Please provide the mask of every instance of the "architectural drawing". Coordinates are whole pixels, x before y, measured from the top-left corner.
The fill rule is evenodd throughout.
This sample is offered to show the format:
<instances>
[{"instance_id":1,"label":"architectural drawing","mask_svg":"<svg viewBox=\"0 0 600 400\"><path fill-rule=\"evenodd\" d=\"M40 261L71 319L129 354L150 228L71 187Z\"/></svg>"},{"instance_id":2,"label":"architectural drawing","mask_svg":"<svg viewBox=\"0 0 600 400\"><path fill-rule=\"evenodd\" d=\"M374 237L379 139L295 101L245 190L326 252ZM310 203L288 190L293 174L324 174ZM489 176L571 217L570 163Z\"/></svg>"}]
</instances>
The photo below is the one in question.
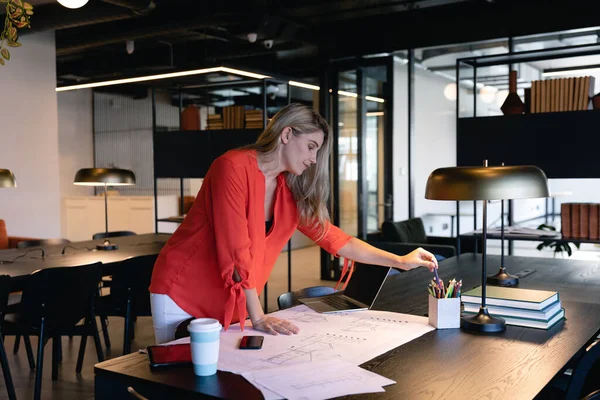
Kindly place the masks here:
<instances>
[{"instance_id":1,"label":"architectural drawing","mask_svg":"<svg viewBox=\"0 0 600 400\"><path fill-rule=\"evenodd\" d=\"M383 328L388 329L392 327L398 326L409 323L408 321L388 318L369 317L367 318L358 318L352 321L347 328L341 329L345 332L363 333L368 332L375 332L379 329Z\"/></svg>"},{"instance_id":2,"label":"architectural drawing","mask_svg":"<svg viewBox=\"0 0 600 400\"><path fill-rule=\"evenodd\" d=\"M351 345L359 345L368 339L356 336L337 334L328 334L314 334L302 339L299 345L291 346L282 352L265 359L264 361L272 364L281 365L287 365L293 363L299 363L329 360L342 357L341 351L336 350L336 344Z\"/></svg>"},{"instance_id":3,"label":"architectural drawing","mask_svg":"<svg viewBox=\"0 0 600 400\"><path fill-rule=\"evenodd\" d=\"M314 313L296 313L298 314L288 319L292 320L309 323L319 323L326 322L328 321L325 315Z\"/></svg>"},{"instance_id":4,"label":"architectural drawing","mask_svg":"<svg viewBox=\"0 0 600 400\"><path fill-rule=\"evenodd\" d=\"M295 384L291 385L293 389L300 390L304 390L319 387L324 388L329 385L342 385L346 383L350 383L351 384L358 381L359 382L364 380L364 378L358 374L351 373L345 376L341 376L336 379L318 379L318 378L313 381L309 381L304 383Z\"/></svg>"}]
</instances>

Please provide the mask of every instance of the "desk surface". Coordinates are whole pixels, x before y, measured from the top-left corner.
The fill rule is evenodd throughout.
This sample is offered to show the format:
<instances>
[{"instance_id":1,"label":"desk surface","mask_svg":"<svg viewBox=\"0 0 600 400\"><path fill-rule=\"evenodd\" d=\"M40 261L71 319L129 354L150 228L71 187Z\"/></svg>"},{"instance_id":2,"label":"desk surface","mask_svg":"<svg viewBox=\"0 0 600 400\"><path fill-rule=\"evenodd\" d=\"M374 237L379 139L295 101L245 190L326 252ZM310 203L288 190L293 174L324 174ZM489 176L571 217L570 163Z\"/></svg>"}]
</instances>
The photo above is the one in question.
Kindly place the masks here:
<instances>
[{"instance_id":1,"label":"desk surface","mask_svg":"<svg viewBox=\"0 0 600 400\"><path fill-rule=\"evenodd\" d=\"M40 251L33 251L10 264L0 264L0 274L7 274L11 276L11 280L21 280L36 270L45 268L84 265L100 261L105 264L116 263L133 256L156 254L160 251L170 236L166 234L144 234L138 235L110 238L111 243L119 244L118 250L106 251L98 251L94 249L97 244L102 244L104 240L95 240L75 242L65 246L73 246L66 248L64 256L61 252L65 245L42 246L46 254L42 259ZM12 260L34 248L28 249L13 249L0 251L0 260Z\"/></svg>"},{"instance_id":2,"label":"desk surface","mask_svg":"<svg viewBox=\"0 0 600 400\"><path fill-rule=\"evenodd\" d=\"M532 399L569 360L580 349L597 334L600 328L600 297L597 293L600 286L600 265L596 262L553 259L545 259L505 256L507 271L514 273L524 269L533 269L537 271L521 279L520 287L526 288L555 290L560 293L567 319L548 331L510 326L503 333L491 335L469 334L458 329L436 330L365 363L363 367L396 381L395 385L388 386L385 393L370 395L366 397L383 399L400 398L420 399L443 398L479 399ZM209 379L196 378L189 366L172 368L154 372L150 370L145 354L132 354L97 364L95 369L97 377L123 379L133 384L148 381L194 393L220 397L243 398L261 398L260 393L240 376L221 372ZM423 316L427 311L427 285L432 275L424 268L405 273L391 276L386 283L374 308ZM481 255L464 254L459 258L450 258L441 263L439 272L441 279L462 278L465 290L478 286L481 278ZM499 256L488 256L489 271L494 271L499 262Z\"/></svg>"}]
</instances>

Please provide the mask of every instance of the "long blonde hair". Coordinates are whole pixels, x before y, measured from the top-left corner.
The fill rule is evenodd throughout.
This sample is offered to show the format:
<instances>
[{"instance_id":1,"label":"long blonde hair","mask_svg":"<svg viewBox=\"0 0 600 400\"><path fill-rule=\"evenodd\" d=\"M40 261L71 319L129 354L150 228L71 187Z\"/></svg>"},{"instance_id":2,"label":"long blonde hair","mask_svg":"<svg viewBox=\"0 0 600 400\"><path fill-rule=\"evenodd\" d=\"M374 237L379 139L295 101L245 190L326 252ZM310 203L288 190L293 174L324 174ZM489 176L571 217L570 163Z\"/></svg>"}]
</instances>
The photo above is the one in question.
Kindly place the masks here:
<instances>
[{"instance_id":1,"label":"long blonde hair","mask_svg":"<svg viewBox=\"0 0 600 400\"><path fill-rule=\"evenodd\" d=\"M321 225L321 237L325 234L323 230L324 224L329 218L327 203L330 191L329 172L328 162L330 153L329 127L324 118L308 106L298 103L292 103L276 113L254 144L246 147L257 151L268 159L270 155L276 154L280 141L280 136L285 127L290 127L294 135L298 136L304 134L322 131L324 135L324 141L317 153L317 162L299 176L286 172L286 180L297 204L301 224L310 226Z\"/></svg>"}]
</instances>

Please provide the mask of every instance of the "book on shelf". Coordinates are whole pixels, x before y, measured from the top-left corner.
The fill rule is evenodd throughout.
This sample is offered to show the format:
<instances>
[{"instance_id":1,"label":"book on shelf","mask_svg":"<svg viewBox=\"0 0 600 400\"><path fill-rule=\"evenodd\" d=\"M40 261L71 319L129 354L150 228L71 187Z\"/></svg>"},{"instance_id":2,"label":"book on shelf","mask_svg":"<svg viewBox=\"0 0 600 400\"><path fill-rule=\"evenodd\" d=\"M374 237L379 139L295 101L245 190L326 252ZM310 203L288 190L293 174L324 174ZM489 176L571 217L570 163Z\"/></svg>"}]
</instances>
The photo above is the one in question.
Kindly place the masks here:
<instances>
[{"instance_id":1,"label":"book on shelf","mask_svg":"<svg viewBox=\"0 0 600 400\"><path fill-rule=\"evenodd\" d=\"M594 96L595 82L594 76L582 76L584 77L565 78L531 81L531 91L530 112L535 113L556 112L585 110L589 109L590 98Z\"/></svg>"},{"instance_id":2,"label":"book on shelf","mask_svg":"<svg viewBox=\"0 0 600 400\"><path fill-rule=\"evenodd\" d=\"M570 220L571 210L570 203L562 203L561 206L561 227L562 235L565 237L571 237L571 218Z\"/></svg>"},{"instance_id":3,"label":"book on shelf","mask_svg":"<svg viewBox=\"0 0 600 400\"><path fill-rule=\"evenodd\" d=\"M540 310L533 310L520 308L496 306L492 305L486 305L490 314L504 318L506 317L519 318L542 321L547 321L551 319L562 309L562 305L560 301L557 301ZM481 304L471 303L464 302L464 312L469 313L478 313Z\"/></svg>"},{"instance_id":4,"label":"book on shelf","mask_svg":"<svg viewBox=\"0 0 600 400\"><path fill-rule=\"evenodd\" d=\"M486 299L487 304L491 306L497 306L517 308L531 310L542 310L551 304L559 301L559 295L557 292L549 291L526 289L494 286L487 286ZM481 285L475 288L462 294L461 299L463 303L468 303L481 304Z\"/></svg>"},{"instance_id":5,"label":"book on shelf","mask_svg":"<svg viewBox=\"0 0 600 400\"><path fill-rule=\"evenodd\" d=\"M507 325L519 326L532 328L543 329L549 329L565 317L565 309L560 309L557 313L548 320L538 320L505 316L501 316L505 321ZM476 313L466 312L463 314L470 315L475 315Z\"/></svg>"}]
</instances>

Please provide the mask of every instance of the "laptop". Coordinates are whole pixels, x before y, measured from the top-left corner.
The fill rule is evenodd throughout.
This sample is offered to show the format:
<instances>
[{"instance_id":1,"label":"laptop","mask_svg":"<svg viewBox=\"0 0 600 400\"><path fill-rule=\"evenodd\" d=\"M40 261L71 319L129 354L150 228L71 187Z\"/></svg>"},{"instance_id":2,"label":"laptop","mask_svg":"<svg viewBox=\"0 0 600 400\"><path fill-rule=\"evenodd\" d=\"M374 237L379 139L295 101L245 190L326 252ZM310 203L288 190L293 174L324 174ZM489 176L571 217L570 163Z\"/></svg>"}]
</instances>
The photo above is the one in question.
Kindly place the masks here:
<instances>
[{"instance_id":1,"label":"laptop","mask_svg":"<svg viewBox=\"0 0 600 400\"><path fill-rule=\"evenodd\" d=\"M355 311L370 309L374 303L391 269L390 267L373 266L356 262L354 268L353 274L344 291L321 297L305 298L298 299L299 301L314 310L321 313L329 313Z\"/></svg>"}]
</instances>

